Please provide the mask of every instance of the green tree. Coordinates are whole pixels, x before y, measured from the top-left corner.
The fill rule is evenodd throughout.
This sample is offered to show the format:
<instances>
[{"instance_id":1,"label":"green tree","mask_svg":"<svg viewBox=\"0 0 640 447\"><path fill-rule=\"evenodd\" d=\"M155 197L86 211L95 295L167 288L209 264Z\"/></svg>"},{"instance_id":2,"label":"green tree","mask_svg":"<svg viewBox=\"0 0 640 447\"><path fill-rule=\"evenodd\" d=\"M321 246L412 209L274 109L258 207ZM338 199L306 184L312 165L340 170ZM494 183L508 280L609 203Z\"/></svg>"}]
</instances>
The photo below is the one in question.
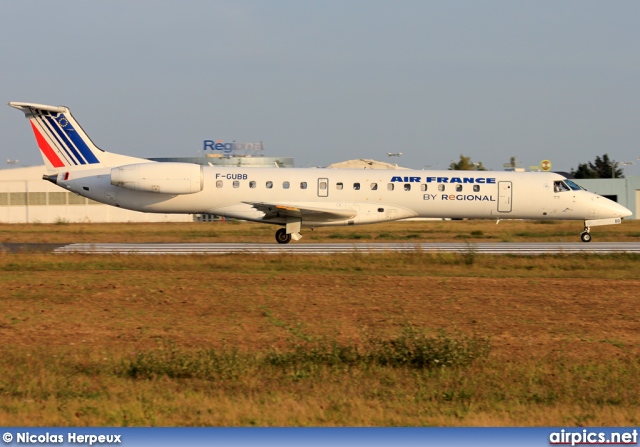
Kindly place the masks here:
<instances>
[{"instance_id":1,"label":"green tree","mask_svg":"<svg viewBox=\"0 0 640 447\"><path fill-rule=\"evenodd\" d=\"M608 154L604 154L603 157L597 156L594 162L580 163L577 169L572 169L571 174L577 179L602 178L624 178L623 169L617 168L618 164L615 160L610 160Z\"/></svg>"},{"instance_id":2,"label":"green tree","mask_svg":"<svg viewBox=\"0 0 640 447\"><path fill-rule=\"evenodd\" d=\"M467 170L486 171L486 169L481 162L476 163L472 162L470 157L466 157L461 154L460 159L457 163L453 161L450 165L449 170Z\"/></svg>"}]
</instances>

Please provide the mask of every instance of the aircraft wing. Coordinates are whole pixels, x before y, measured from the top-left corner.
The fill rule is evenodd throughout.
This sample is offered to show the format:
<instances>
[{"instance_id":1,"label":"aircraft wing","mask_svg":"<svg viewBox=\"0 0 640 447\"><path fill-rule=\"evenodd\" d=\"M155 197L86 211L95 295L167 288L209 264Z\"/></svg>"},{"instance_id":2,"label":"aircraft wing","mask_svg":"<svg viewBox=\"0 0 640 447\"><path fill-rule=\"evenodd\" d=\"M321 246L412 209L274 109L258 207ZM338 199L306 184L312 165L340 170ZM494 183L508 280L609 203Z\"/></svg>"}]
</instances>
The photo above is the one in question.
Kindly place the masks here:
<instances>
[{"instance_id":1,"label":"aircraft wing","mask_svg":"<svg viewBox=\"0 0 640 447\"><path fill-rule=\"evenodd\" d=\"M320 208L306 205L294 204L255 202L243 202L250 205L254 208L265 213L265 218L288 217L292 217L299 218L303 220L324 221L333 221L349 219L358 213L354 210Z\"/></svg>"}]
</instances>

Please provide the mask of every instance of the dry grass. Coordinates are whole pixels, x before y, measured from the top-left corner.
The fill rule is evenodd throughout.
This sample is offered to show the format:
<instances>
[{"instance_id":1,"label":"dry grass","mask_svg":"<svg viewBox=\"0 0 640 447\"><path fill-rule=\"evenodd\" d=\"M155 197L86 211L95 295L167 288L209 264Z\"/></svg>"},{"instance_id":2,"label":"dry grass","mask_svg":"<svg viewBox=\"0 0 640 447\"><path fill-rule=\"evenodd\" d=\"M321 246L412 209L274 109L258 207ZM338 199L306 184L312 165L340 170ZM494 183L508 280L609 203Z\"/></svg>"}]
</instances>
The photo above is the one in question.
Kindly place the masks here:
<instances>
[{"instance_id":1,"label":"dry grass","mask_svg":"<svg viewBox=\"0 0 640 447\"><path fill-rule=\"evenodd\" d=\"M640 259L637 255L512 257L476 255L470 266L463 255L413 252L404 254L313 256L138 256L60 255L41 253L0 254L0 425L331 425L637 425L640 382L640 311L638 307ZM186 241L180 226L124 224L120 225L0 226L5 238L12 227L13 241ZM489 348L470 360L437 367L366 360L378 345L398 340L408 328L420 340L441 336L455 345L470 340L489 340ZM398 239L412 234L431 235L436 240L460 240L459 235L497 237L506 226L523 234L544 232L543 240L556 240L577 225L512 222L455 222L412 223L363 227L371 236L392 230ZM188 224L185 232L214 230L222 240L250 238L255 224ZM624 222L608 240L633 239L637 229L634 222ZM305 234L348 234L352 229L327 229ZM271 243L273 227L266 227L264 238Z\"/></svg>"},{"instance_id":2,"label":"dry grass","mask_svg":"<svg viewBox=\"0 0 640 447\"><path fill-rule=\"evenodd\" d=\"M393 241L416 242L475 241L504 242L549 241L580 242L579 235L582 230L582 223L577 221L514 221L504 220L497 224L495 220L439 221L398 222L352 227L326 227L313 230L303 228L303 238L299 243L354 241L377 242ZM161 242L264 242L273 243L277 226L233 221L206 223L170 223L56 224L0 224L0 243L42 243ZM592 228L593 241L640 241L640 220L631 220L619 225Z\"/></svg>"}]
</instances>

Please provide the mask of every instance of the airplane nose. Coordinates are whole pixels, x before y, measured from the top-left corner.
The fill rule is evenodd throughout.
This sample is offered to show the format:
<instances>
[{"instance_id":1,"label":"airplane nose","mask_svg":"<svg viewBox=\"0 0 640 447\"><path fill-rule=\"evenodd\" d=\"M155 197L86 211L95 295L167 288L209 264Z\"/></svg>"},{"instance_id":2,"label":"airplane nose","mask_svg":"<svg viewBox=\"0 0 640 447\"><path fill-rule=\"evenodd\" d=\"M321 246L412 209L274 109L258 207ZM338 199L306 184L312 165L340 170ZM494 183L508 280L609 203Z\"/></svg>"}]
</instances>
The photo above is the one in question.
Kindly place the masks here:
<instances>
[{"instance_id":1,"label":"airplane nose","mask_svg":"<svg viewBox=\"0 0 640 447\"><path fill-rule=\"evenodd\" d=\"M594 208L592 212L594 216L601 219L614 218L622 218L631 216L633 213L628 209L622 205L614 201L599 195L595 195L593 203Z\"/></svg>"},{"instance_id":2,"label":"airplane nose","mask_svg":"<svg viewBox=\"0 0 640 447\"><path fill-rule=\"evenodd\" d=\"M633 214L630 210L616 202L610 201L607 207L607 212L613 217L628 217Z\"/></svg>"},{"instance_id":3,"label":"airplane nose","mask_svg":"<svg viewBox=\"0 0 640 447\"><path fill-rule=\"evenodd\" d=\"M621 217L627 217L632 216L633 213L628 209L625 207L620 205L621 211Z\"/></svg>"}]
</instances>

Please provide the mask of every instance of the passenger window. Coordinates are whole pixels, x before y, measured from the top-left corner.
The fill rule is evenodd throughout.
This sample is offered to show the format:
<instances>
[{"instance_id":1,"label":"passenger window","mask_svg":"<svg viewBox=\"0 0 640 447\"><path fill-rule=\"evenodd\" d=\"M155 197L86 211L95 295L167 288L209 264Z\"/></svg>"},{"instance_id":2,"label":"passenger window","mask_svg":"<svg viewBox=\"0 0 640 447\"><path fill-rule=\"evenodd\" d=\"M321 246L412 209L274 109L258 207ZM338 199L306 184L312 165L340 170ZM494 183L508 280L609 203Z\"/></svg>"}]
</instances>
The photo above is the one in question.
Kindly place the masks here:
<instances>
[{"instance_id":1,"label":"passenger window","mask_svg":"<svg viewBox=\"0 0 640 447\"><path fill-rule=\"evenodd\" d=\"M459 184L457 185L456 186L456 192L461 192L462 190L462 186L463 185Z\"/></svg>"},{"instance_id":2,"label":"passenger window","mask_svg":"<svg viewBox=\"0 0 640 447\"><path fill-rule=\"evenodd\" d=\"M319 189L322 190L326 190L327 188L327 183L325 181L321 181L319 184Z\"/></svg>"},{"instance_id":3,"label":"passenger window","mask_svg":"<svg viewBox=\"0 0 640 447\"><path fill-rule=\"evenodd\" d=\"M216 185L217 188L222 188L223 186L223 181L221 180L217 180Z\"/></svg>"},{"instance_id":4,"label":"passenger window","mask_svg":"<svg viewBox=\"0 0 640 447\"><path fill-rule=\"evenodd\" d=\"M394 189L394 184L392 183L388 183L387 188L389 191L393 191Z\"/></svg>"},{"instance_id":5,"label":"passenger window","mask_svg":"<svg viewBox=\"0 0 640 447\"><path fill-rule=\"evenodd\" d=\"M233 182L233 188L239 188L240 184L240 182L236 180L234 181Z\"/></svg>"},{"instance_id":6,"label":"passenger window","mask_svg":"<svg viewBox=\"0 0 640 447\"><path fill-rule=\"evenodd\" d=\"M250 188L254 189L252 188L256 188L256 182L254 181L249 181L251 182L249 184Z\"/></svg>"},{"instance_id":7,"label":"passenger window","mask_svg":"<svg viewBox=\"0 0 640 447\"><path fill-rule=\"evenodd\" d=\"M360 190L360 183L354 183L353 185L353 189L356 190Z\"/></svg>"},{"instance_id":8,"label":"passenger window","mask_svg":"<svg viewBox=\"0 0 640 447\"><path fill-rule=\"evenodd\" d=\"M273 182L271 181L267 181L266 184L266 188L269 189L273 188Z\"/></svg>"},{"instance_id":9,"label":"passenger window","mask_svg":"<svg viewBox=\"0 0 640 447\"><path fill-rule=\"evenodd\" d=\"M438 191L445 191L445 185L443 184L438 184Z\"/></svg>"},{"instance_id":10,"label":"passenger window","mask_svg":"<svg viewBox=\"0 0 640 447\"><path fill-rule=\"evenodd\" d=\"M371 183L370 187L372 191L373 190L377 190L378 186L377 183Z\"/></svg>"},{"instance_id":11,"label":"passenger window","mask_svg":"<svg viewBox=\"0 0 640 447\"><path fill-rule=\"evenodd\" d=\"M343 188L343 184L342 182L338 182L337 184L336 182L336 189L338 190L342 190Z\"/></svg>"},{"instance_id":12,"label":"passenger window","mask_svg":"<svg viewBox=\"0 0 640 447\"><path fill-rule=\"evenodd\" d=\"M290 182L286 181L284 181L283 184L283 189L289 189L290 187Z\"/></svg>"},{"instance_id":13,"label":"passenger window","mask_svg":"<svg viewBox=\"0 0 640 447\"><path fill-rule=\"evenodd\" d=\"M421 191L427 191L427 184L421 184Z\"/></svg>"},{"instance_id":14,"label":"passenger window","mask_svg":"<svg viewBox=\"0 0 640 447\"><path fill-rule=\"evenodd\" d=\"M300 188L303 189L307 189L307 182L301 182L300 184Z\"/></svg>"},{"instance_id":15,"label":"passenger window","mask_svg":"<svg viewBox=\"0 0 640 447\"><path fill-rule=\"evenodd\" d=\"M480 185L473 185L473 191L475 192L479 192L480 190Z\"/></svg>"},{"instance_id":16,"label":"passenger window","mask_svg":"<svg viewBox=\"0 0 640 447\"><path fill-rule=\"evenodd\" d=\"M404 185L404 191L410 191L411 189L411 184L407 184L409 183L405 184Z\"/></svg>"}]
</instances>

